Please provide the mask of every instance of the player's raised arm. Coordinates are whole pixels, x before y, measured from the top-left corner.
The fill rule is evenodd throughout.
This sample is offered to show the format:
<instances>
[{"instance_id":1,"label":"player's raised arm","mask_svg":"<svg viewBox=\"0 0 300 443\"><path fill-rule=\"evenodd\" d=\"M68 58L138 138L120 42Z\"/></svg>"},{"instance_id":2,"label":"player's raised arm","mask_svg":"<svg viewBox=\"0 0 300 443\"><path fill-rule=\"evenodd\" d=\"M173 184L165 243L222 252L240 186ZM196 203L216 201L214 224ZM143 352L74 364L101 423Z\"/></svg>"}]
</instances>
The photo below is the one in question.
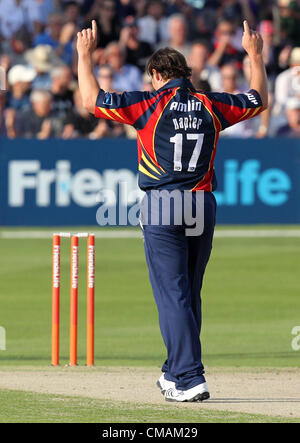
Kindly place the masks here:
<instances>
[{"instance_id":1,"label":"player's raised arm","mask_svg":"<svg viewBox=\"0 0 300 443\"><path fill-rule=\"evenodd\" d=\"M89 28L77 33L78 68L78 79L80 92L82 97L83 105L90 113L94 114L96 101L100 88L94 75L93 70L91 55L96 47L97 41L97 26L94 19L92 22L92 29Z\"/></svg>"},{"instance_id":2,"label":"player's raised arm","mask_svg":"<svg viewBox=\"0 0 300 443\"><path fill-rule=\"evenodd\" d=\"M251 73L251 80L250 85L251 89L255 89L259 93L261 97L263 108L265 110L268 106L268 91L267 76L262 54L263 45L263 41L260 34L250 29L247 21L245 19L244 24L244 32L242 42L243 47L248 54L250 59Z\"/></svg>"}]
</instances>

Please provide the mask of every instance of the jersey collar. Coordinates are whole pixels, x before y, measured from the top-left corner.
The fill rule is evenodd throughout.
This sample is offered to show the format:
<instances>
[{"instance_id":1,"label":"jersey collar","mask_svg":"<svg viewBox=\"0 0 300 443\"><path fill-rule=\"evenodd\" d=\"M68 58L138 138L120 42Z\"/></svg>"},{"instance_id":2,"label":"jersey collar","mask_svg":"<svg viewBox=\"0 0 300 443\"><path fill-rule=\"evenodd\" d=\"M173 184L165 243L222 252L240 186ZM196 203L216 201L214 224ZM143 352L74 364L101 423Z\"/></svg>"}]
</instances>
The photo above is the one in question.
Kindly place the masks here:
<instances>
[{"instance_id":1,"label":"jersey collar","mask_svg":"<svg viewBox=\"0 0 300 443\"><path fill-rule=\"evenodd\" d=\"M189 79L177 78L171 80L158 90L155 92L159 93L164 90L173 88L178 87L185 88L183 89L187 89L189 88L194 89L194 87Z\"/></svg>"}]
</instances>

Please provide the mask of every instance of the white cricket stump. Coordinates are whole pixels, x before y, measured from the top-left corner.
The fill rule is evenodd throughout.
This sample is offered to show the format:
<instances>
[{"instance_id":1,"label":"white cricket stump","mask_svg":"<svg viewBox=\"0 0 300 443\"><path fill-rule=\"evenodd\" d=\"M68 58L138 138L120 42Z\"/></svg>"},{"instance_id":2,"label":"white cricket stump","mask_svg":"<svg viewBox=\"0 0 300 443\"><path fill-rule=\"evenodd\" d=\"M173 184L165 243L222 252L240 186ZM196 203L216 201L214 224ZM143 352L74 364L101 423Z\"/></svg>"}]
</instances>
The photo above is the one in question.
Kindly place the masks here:
<instances>
[{"instance_id":1,"label":"white cricket stump","mask_svg":"<svg viewBox=\"0 0 300 443\"><path fill-rule=\"evenodd\" d=\"M0 351L6 351L6 331L4 327L0 326Z\"/></svg>"}]
</instances>

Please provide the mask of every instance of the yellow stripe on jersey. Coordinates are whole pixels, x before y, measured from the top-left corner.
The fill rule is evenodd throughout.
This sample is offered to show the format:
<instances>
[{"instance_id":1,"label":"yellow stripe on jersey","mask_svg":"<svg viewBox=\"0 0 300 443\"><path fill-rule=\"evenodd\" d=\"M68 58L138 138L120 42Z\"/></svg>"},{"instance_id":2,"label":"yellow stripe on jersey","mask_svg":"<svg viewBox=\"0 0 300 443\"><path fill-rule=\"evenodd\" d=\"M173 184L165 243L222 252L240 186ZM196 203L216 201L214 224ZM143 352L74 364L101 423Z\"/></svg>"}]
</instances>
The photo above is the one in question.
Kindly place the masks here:
<instances>
[{"instance_id":1,"label":"yellow stripe on jersey","mask_svg":"<svg viewBox=\"0 0 300 443\"><path fill-rule=\"evenodd\" d=\"M109 117L109 119L113 120L113 117L108 113L107 109L100 107L97 108L103 113Z\"/></svg>"},{"instance_id":2,"label":"yellow stripe on jersey","mask_svg":"<svg viewBox=\"0 0 300 443\"><path fill-rule=\"evenodd\" d=\"M125 120L118 112L116 109L110 109L111 113L112 112L118 117L122 120Z\"/></svg>"},{"instance_id":3,"label":"yellow stripe on jersey","mask_svg":"<svg viewBox=\"0 0 300 443\"><path fill-rule=\"evenodd\" d=\"M145 169L140 163L139 166L139 171L148 176L156 180L158 180L160 179L156 177Z\"/></svg>"},{"instance_id":4,"label":"yellow stripe on jersey","mask_svg":"<svg viewBox=\"0 0 300 443\"><path fill-rule=\"evenodd\" d=\"M138 132L137 135L137 136L141 144L142 150L143 151L145 156L148 160L149 161L153 163L153 161L149 154L146 150L144 146L140 136ZM159 167L165 174L165 171L161 166L157 164L156 166L155 164L155 167Z\"/></svg>"},{"instance_id":5,"label":"yellow stripe on jersey","mask_svg":"<svg viewBox=\"0 0 300 443\"><path fill-rule=\"evenodd\" d=\"M256 108L252 115L252 117L256 115L261 109L262 107L261 106L258 108Z\"/></svg>"},{"instance_id":6,"label":"yellow stripe on jersey","mask_svg":"<svg viewBox=\"0 0 300 443\"><path fill-rule=\"evenodd\" d=\"M240 121L245 118L247 117L251 110L252 112L253 108L249 108L245 114L243 115L242 116L238 121Z\"/></svg>"},{"instance_id":7,"label":"yellow stripe on jersey","mask_svg":"<svg viewBox=\"0 0 300 443\"><path fill-rule=\"evenodd\" d=\"M161 174L152 164L147 158L144 153L145 152L142 152L142 156L141 157L145 164L155 172L159 175L161 175Z\"/></svg>"}]
</instances>

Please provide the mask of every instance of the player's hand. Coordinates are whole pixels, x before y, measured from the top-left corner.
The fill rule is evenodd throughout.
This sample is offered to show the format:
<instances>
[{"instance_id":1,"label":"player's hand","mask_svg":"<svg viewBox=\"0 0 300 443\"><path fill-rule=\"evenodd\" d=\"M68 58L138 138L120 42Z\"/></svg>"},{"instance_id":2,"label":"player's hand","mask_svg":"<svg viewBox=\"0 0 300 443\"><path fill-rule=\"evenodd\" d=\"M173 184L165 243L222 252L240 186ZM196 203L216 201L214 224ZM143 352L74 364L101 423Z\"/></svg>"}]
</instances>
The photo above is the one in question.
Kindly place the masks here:
<instances>
[{"instance_id":1,"label":"player's hand","mask_svg":"<svg viewBox=\"0 0 300 443\"><path fill-rule=\"evenodd\" d=\"M244 32L242 40L242 43L243 47L250 57L253 56L262 54L263 46L263 40L261 36L258 32L251 30L247 21L245 20L243 24L244 24Z\"/></svg>"},{"instance_id":2,"label":"player's hand","mask_svg":"<svg viewBox=\"0 0 300 443\"><path fill-rule=\"evenodd\" d=\"M92 52L96 49L97 43L97 25L95 20L93 20L92 23L92 29L89 28L85 29L81 30L83 31L77 33L77 47L78 55L91 55Z\"/></svg>"}]
</instances>

